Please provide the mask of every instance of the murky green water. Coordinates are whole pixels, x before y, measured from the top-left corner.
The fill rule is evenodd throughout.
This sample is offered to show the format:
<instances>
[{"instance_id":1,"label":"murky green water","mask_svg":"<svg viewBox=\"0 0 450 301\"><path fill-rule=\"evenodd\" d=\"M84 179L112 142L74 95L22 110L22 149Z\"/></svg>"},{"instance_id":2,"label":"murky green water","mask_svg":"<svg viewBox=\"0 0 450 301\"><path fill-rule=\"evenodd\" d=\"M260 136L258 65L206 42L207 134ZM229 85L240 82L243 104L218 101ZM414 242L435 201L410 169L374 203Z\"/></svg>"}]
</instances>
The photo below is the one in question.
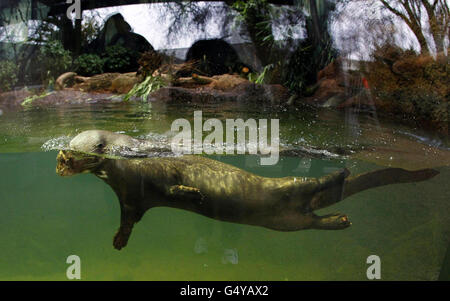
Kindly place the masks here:
<instances>
[{"instance_id":1,"label":"murky green water","mask_svg":"<svg viewBox=\"0 0 450 301\"><path fill-rule=\"evenodd\" d=\"M436 157L422 158L417 150L415 162L408 162L413 168L416 163L432 165L442 174L426 182L393 185L364 191L318 213L323 214L339 211L347 214L353 223L352 227L339 231L310 230L286 233L250 226L220 222L190 212L168 208L151 209L136 226L127 247L119 252L112 248L112 239L119 225L119 203L111 188L90 173L63 179L55 174L56 150L44 152L42 144L57 144L84 130L96 128L122 132L134 136L157 138L169 131L172 121L178 118L192 119L194 110L200 109L192 105L183 106L115 104L99 106L59 107L12 112L4 110L0 118L0 237L2 247L0 253L0 280L66 280L66 257L74 253L81 258L82 279L87 280L366 280L367 256L374 254L381 258L381 275L384 280L417 280L438 278L449 240L450 218L449 168L441 158L448 156L445 145L435 149ZM428 146L402 133L407 129L382 122L379 127L373 120L358 116L358 124L348 122L348 115L324 111L305 110L275 112L259 108L243 108L235 105L211 106L201 108L205 118L280 118L280 139L284 144L332 151L337 147L348 150L374 146L388 147L390 141L405 141L387 154L394 164L411 153L411 144L420 150ZM282 157L276 166L259 166L254 156L213 157L257 174L271 177L292 176L318 177L345 166L354 174L380 168L373 160L361 160L354 156L325 159L305 157ZM398 152L403 145L409 149Z\"/></svg>"}]
</instances>

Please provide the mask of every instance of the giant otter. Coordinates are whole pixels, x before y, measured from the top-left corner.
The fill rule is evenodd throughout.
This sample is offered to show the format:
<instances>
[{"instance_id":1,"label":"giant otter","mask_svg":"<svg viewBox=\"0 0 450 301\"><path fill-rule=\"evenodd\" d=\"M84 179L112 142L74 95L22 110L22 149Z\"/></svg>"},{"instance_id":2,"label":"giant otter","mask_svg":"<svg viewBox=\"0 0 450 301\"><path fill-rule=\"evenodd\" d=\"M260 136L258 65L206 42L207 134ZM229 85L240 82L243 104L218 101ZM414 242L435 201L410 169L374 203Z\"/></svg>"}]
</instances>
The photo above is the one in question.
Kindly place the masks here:
<instances>
[{"instance_id":1,"label":"giant otter","mask_svg":"<svg viewBox=\"0 0 450 301\"><path fill-rule=\"evenodd\" d=\"M351 177L346 169L318 178L299 178L293 177L269 178L256 175L227 164L200 156L188 155L180 157L134 159L114 158L93 154L61 150L58 155L56 172L62 176L69 176L80 173L92 173L110 185L118 197L121 210L120 226L113 240L114 247L119 250L125 247L134 226L148 209L160 206L179 208L198 213L211 218L230 222L260 226L280 231L295 231L305 229L319 229L334 230L348 228L351 224L346 215L337 213L321 216L316 215L314 211L331 205L353 194L371 188L389 184L423 181L431 178L438 174L436 170L428 169L416 171L408 171L396 168L388 168Z\"/></svg>"}]
</instances>

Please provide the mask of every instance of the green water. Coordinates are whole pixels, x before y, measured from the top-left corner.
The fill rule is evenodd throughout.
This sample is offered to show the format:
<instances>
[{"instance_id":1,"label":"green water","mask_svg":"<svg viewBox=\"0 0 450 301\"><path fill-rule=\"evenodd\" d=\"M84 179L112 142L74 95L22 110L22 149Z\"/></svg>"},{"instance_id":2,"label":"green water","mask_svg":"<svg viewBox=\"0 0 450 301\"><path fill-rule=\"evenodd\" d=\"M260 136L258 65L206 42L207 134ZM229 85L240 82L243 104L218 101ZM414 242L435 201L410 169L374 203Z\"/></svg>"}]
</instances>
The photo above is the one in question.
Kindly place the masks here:
<instances>
[{"instance_id":1,"label":"green water","mask_svg":"<svg viewBox=\"0 0 450 301\"><path fill-rule=\"evenodd\" d=\"M186 211L169 208L152 208L135 227L127 247L119 252L112 247L112 239L119 225L119 203L111 188L90 173L62 179L55 172L57 150L43 152L41 146L52 139L67 139L86 129L104 129L123 132L133 136L164 135L170 128L171 122L177 118L192 119L194 110L201 109L192 105L183 106L115 104L114 105L57 107L12 112L4 110L0 118L0 237L2 247L0 253L0 280L66 280L67 256L74 254L81 258L81 275L83 280L366 280L367 256L374 254L381 258L381 276L383 280L417 280L438 279L449 241L450 192L448 188L450 172L449 166L437 167L441 174L426 182L393 185L364 191L317 213L324 214L338 211L348 214L353 226L340 231L311 230L285 233L257 227L220 222ZM319 112L311 109L276 112L263 108L245 108L235 105L212 106L202 107L205 118L280 118L280 136L283 143L327 150L337 146L350 149L363 145L376 145L386 143L381 139L376 141L370 133L394 132L405 129L385 122L378 126L361 116L357 135L346 122L346 115L329 112ZM212 157L258 174L271 177L292 176L318 177L345 166L354 174L376 169L382 166L351 157L328 159L301 157L282 157L276 166L259 166L254 156ZM233 260L224 261L229 250L233 250ZM411 139L398 134L392 134L399 139Z\"/></svg>"}]
</instances>

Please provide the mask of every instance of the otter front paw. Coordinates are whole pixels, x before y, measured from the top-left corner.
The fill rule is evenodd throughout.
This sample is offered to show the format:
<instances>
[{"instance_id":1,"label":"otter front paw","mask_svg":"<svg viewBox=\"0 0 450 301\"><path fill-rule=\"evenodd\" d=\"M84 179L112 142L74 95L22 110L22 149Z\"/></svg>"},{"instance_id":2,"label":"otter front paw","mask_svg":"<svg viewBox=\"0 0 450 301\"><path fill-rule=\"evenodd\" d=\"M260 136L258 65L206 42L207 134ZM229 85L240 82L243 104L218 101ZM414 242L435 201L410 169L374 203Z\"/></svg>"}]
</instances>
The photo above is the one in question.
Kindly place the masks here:
<instances>
[{"instance_id":1,"label":"otter front paw","mask_svg":"<svg viewBox=\"0 0 450 301\"><path fill-rule=\"evenodd\" d=\"M120 250L126 246L130 235L130 233L126 233L122 231L119 228L119 230L114 237L113 241L113 245L115 249Z\"/></svg>"},{"instance_id":2,"label":"otter front paw","mask_svg":"<svg viewBox=\"0 0 450 301\"><path fill-rule=\"evenodd\" d=\"M169 193L174 196L176 197L194 201L203 201L205 197L200 191L198 188L191 187L182 185L174 185L169 188Z\"/></svg>"},{"instance_id":3,"label":"otter front paw","mask_svg":"<svg viewBox=\"0 0 450 301\"><path fill-rule=\"evenodd\" d=\"M317 219L314 224L314 228L319 229L331 230L335 230L344 229L352 225L348 218L345 214L336 213L320 217L317 217Z\"/></svg>"}]
</instances>

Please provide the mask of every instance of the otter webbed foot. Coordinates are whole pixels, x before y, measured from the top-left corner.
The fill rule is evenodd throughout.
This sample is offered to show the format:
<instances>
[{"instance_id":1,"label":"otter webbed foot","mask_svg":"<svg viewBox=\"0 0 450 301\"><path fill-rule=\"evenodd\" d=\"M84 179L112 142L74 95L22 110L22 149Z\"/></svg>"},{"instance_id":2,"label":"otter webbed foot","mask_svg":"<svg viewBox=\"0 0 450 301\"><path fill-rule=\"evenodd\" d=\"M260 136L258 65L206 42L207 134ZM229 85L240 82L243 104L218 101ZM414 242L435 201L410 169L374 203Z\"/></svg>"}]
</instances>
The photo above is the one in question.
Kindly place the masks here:
<instances>
[{"instance_id":1,"label":"otter webbed foot","mask_svg":"<svg viewBox=\"0 0 450 301\"><path fill-rule=\"evenodd\" d=\"M344 229L348 227L352 224L349 220L347 216L348 215L337 213L333 214L331 214L323 216L317 216L314 218L313 227L314 229L333 230L337 230Z\"/></svg>"}]
</instances>

